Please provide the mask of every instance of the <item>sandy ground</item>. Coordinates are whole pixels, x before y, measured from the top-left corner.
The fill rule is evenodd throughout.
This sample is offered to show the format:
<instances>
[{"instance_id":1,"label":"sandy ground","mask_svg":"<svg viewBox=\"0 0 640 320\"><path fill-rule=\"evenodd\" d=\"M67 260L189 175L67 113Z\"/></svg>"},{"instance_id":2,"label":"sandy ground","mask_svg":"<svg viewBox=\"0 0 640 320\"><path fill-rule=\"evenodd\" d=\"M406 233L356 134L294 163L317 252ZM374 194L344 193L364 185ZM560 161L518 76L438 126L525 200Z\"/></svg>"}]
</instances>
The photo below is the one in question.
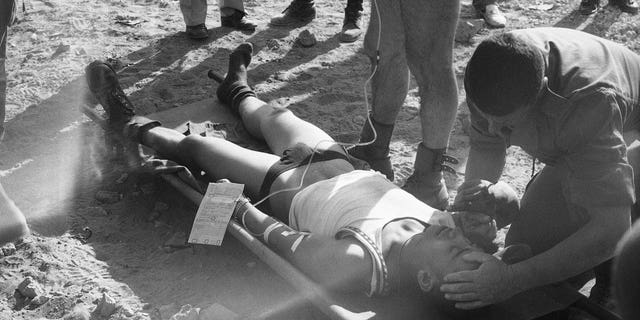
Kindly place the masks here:
<instances>
[{"instance_id":1,"label":"sandy ground","mask_svg":"<svg viewBox=\"0 0 640 320\"><path fill-rule=\"evenodd\" d=\"M222 247L180 247L196 210L157 178L130 173L123 161L107 158L100 129L77 110L86 90L83 75L84 66L94 59L109 59L122 68L119 79L142 115L182 106L212 97L212 82L206 78L207 69L225 71L228 52L242 41L251 41L257 50L248 76L262 99L290 107L299 116L314 123L342 141L354 141L365 118L362 87L369 70L368 59L361 53L362 41L341 45L337 37L342 24L344 1L317 0L319 17L308 25L294 30L268 27L269 19L284 9L289 1L246 1L247 10L259 26L253 35L219 27L219 13L213 0L208 13L209 40L198 42L186 39L177 0L20 0L19 22L10 31L7 67L9 73L7 135L0 148L0 181L25 214L35 234L7 249L0 261L0 319L168 319L182 308L185 315L193 308L200 308L201 319L231 319L234 314L250 317L269 316L274 319L318 319L318 313L295 298L295 292L239 244L229 237ZM640 19L607 6L595 16L583 17L576 10L579 0L535 1L513 0L501 3L512 29L539 26L559 26L582 30L620 42L639 52ZM398 120L392 144L392 158L398 184L402 184L411 171L419 129L417 88L413 85ZM515 148L511 152L504 177L521 193L531 173L532 159ZM461 102L449 152L463 161L468 151L467 109ZM455 43L455 64L459 80L474 46L484 37L499 30L483 28L467 41ZM298 33L308 28L319 41L313 48L303 48L294 44ZM24 281L38 298L32 300L13 294L17 286ZM463 1L462 20L478 23L469 1ZM447 176L448 187L453 191L463 178ZM366 22L370 4L365 1ZM464 171L464 160L457 170Z\"/></svg>"}]
</instances>

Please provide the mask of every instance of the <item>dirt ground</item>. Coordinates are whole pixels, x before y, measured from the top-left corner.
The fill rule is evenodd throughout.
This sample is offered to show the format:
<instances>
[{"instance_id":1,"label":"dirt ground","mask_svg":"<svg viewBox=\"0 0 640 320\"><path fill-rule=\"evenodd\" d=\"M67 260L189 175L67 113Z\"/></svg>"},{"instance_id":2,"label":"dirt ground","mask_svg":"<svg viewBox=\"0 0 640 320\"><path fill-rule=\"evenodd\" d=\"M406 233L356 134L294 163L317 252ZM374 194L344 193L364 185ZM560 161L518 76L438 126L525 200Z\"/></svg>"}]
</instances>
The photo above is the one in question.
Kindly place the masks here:
<instances>
[{"instance_id":1,"label":"dirt ground","mask_svg":"<svg viewBox=\"0 0 640 320\"><path fill-rule=\"evenodd\" d=\"M179 107L213 97L212 82L205 75L209 69L225 71L229 51L244 40L255 44L255 54L248 78L261 98L287 107L342 141L354 141L365 118L362 85L369 71L369 62L362 52L362 40L346 45L338 41L346 1L317 0L318 18L306 26L293 29L269 27L268 20L286 8L288 0L267 1L245 0L246 9L259 28L251 34L220 27L216 2L211 0L208 14L209 40L195 41L186 38L177 0L19 0L19 22L9 30L7 70L9 74L6 137L0 148L0 182L26 215L35 234L16 244L17 251L0 260L0 319L168 319L181 310L185 320L200 307L200 319L232 319L234 314L250 318L315 319L319 314L295 298L297 293L229 236L222 247L181 246L196 209L155 177L131 173L124 162L107 157L100 128L78 111L86 90L82 69L94 59L108 59L122 68L120 79L141 115ZM640 20L607 5L595 16L585 17L576 12L579 0L512 0L500 3L510 23L505 30L542 26L554 26L578 29L624 44L640 52ZM413 84L397 123L392 144L392 160L400 186L410 173L419 137L418 100L417 88ZM516 149L511 150L504 176L521 193L531 173L533 159ZM464 103L464 94L461 89L459 113L448 152L462 160L457 170L463 172L468 148L466 129L468 111ZM479 40L500 30L484 28L467 41L455 43L455 65L460 85L465 64ZM27 301L13 294L17 285L27 279L41 298ZM319 40L312 48L295 45L296 36L306 28ZM469 0L463 0L461 21L478 22ZM455 189L463 177L446 177L450 191ZM365 27L369 13L369 1L365 1Z\"/></svg>"}]
</instances>

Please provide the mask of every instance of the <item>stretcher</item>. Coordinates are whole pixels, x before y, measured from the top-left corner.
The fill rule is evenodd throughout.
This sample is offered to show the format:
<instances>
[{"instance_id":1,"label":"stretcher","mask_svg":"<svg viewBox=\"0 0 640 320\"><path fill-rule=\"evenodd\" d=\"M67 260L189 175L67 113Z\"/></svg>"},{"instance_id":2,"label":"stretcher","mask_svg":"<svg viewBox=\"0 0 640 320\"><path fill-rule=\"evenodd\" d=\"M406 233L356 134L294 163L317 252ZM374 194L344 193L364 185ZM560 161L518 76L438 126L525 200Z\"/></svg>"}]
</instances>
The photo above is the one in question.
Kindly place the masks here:
<instances>
[{"instance_id":1,"label":"stretcher","mask_svg":"<svg viewBox=\"0 0 640 320\"><path fill-rule=\"evenodd\" d=\"M448 320L452 318L438 312L435 306L425 305L423 301L400 296L380 298L369 298L362 294L347 294L327 291L303 274L287 261L279 256L235 221L230 221L226 231L254 254L277 274L285 280L307 300L329 319L408 319ZM492 306L482 312L473 315L473 319L520 320L531 320L557 310L566 309L569 305L580 308L602 320L620 320L618 316L592 303L575 290L563 285L544 287L519 294L503 303ZM245 146L257 145L255 141L243 131L238 119L215 99L209 99L145 116L159 121L166 127L174 128L181 132L186 132L191 126L208 121L225 124L236 140L245 142ZM190 201L197 205L203 198L202 188L194 187L193 183L185 180L183 175L164 173L161 177ZM93 108L83 105L81 111L105 129L105 120ZM259 210L251 205L250 210Z\"/></svg>"}]
</instances>

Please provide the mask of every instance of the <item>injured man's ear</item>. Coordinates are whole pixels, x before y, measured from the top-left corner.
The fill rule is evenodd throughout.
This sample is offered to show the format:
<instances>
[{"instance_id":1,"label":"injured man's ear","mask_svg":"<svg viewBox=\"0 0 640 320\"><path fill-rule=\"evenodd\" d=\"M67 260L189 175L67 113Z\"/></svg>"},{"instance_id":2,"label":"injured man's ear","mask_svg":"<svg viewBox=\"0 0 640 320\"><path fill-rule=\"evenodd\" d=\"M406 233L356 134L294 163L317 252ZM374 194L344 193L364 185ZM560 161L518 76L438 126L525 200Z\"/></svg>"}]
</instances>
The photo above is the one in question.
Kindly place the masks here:
<instances>
[{"instance_id":1,"label":"injured man's ear","mask_svg":"<svg viewBox=\"0 0 640 320\"><path fill-rule=\"evenodd\" d=\"M412 278L407 280L417 282L417 286L423 293L428 301L439 304L451 304L439 290L445 275L461 271L478 269L478 263L466 261L463 257L467 254L473 252L484 252L480 248L474 245L465 237L460 229L434 225L429 225L423 232L412 237L405 245L401 253L401 258L403 266L403 272L408 272L407 276ZM452 304L450 309L454 309Z\"/></svg>"}]
</instances>

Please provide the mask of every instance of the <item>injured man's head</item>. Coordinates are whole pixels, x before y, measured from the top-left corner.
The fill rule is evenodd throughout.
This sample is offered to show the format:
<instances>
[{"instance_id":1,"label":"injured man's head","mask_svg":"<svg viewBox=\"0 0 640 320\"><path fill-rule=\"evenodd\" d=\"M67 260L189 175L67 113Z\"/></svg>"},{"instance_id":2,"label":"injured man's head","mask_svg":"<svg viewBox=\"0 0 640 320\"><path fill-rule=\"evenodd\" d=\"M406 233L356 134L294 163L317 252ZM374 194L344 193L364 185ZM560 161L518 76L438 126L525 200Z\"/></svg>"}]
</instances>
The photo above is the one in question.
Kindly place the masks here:
<instances>
[{"instance_id":1,"label":"injured man's head","mask_svg":"<svg viewBox=\"0 0 640 320\"><path fill-rule=\"evenodd\" d=\"M445 275L460 271L477 269L478 265L462 258L471 252L483 250L472 244L463 234L461 230L437 225L427 225L424 231L410 238L404 245L401 252L401 265L404 281L408 287L418 287L430 302L438 305L447 311L454 310L452 303L445 299L439 289Z\"/></svg>"}]
</instances>

